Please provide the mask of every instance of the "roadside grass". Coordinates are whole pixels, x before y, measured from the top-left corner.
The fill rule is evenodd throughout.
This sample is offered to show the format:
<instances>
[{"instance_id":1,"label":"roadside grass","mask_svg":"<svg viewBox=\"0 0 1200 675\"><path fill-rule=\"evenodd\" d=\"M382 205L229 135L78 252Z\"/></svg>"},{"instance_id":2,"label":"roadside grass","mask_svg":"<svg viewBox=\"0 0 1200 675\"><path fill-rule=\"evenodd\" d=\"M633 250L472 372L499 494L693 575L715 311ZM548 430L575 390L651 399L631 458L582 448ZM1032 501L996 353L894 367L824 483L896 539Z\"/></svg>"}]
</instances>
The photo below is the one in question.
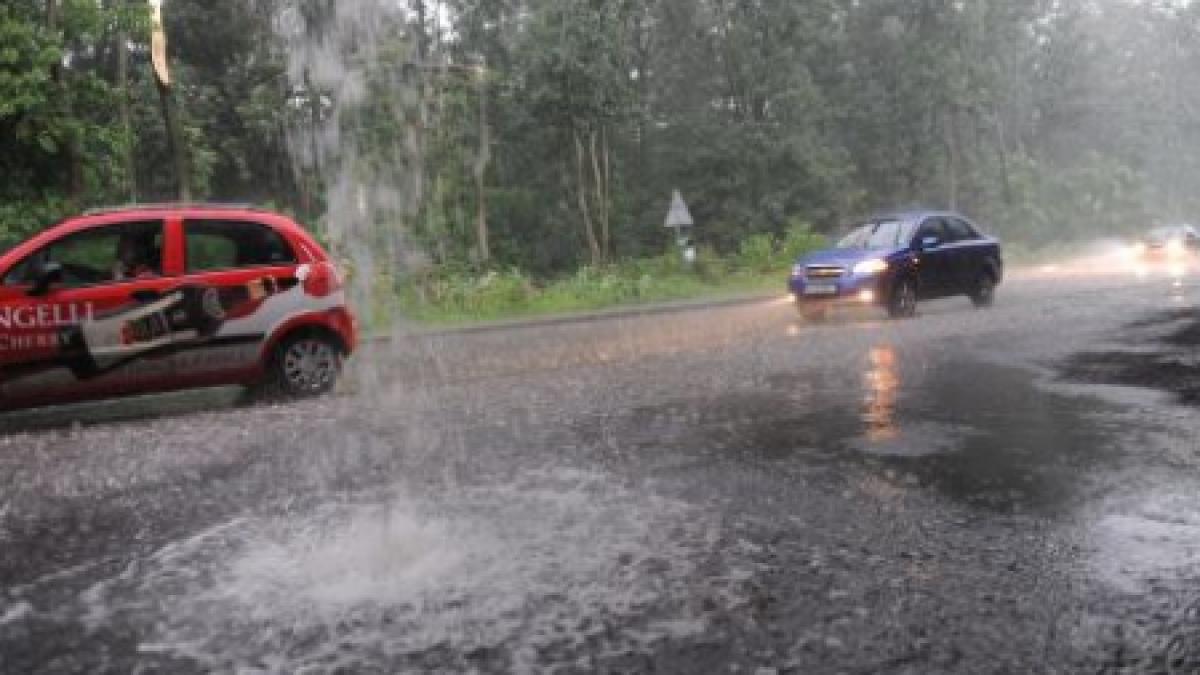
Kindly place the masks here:
<instances>
[{"instance_id":1,"label":"roadside grass","mask_svg":"<svg viewBox=\"0 0 1200 675\"><path fill-rule=\"evenodd\" d=\"M389 297L385 295L376 302L376 317L386 323L401 317L427 324L447 325L575 313L666 302L722 297L785 288L787 267L772 273L755 274L737 273L715 280L684 274L662 277L629 278L609 270L583 270L575 277L543 283L532 282L519 272L498 273L461 281L441 288L442 293L433 297L407 283Z\"/></svg>"},{"instance_id":2,"label":"roadside grass","mask_svg":"<svg viewBox=\"0 0 1200 675\"><path fill-rule=\"evenodd\" d=\"M560 315L677 301L714 299L775 290L784 293L789 270L798 256L825 246L824 238L799 225L780 240L763 234L746 240L737 253L723 257L708 249L701 249L693 264L685 264L677 251L650 259L629 260L598 267L586 266L569 276L547 280L535 279L518 269L496 270L475 274L435 269L425 276L399 280L386 277L377 278L369 325L390 327L398 318L431 325L458 325L492 321Z\"/></svg>"}]
</instances>

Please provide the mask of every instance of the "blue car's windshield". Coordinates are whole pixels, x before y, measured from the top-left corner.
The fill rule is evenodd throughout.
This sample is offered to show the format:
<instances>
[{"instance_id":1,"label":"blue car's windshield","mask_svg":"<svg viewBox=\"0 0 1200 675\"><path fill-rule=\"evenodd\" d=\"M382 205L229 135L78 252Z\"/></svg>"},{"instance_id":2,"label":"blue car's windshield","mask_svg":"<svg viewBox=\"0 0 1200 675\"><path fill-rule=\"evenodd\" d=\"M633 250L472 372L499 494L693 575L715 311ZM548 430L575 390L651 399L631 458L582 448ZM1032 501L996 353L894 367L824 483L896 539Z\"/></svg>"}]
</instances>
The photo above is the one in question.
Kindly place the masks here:
<instances>
[{"instance_id":1,"label":"blue car's windshield","mask_svg":"<svg viewBox=\"0 0 1200 675\"><path fill-rule=\"evenodd\" d=\"M838 248L845 249L861 249L872 250L894 248L902 246L908 243L912 236L912 224L894 220L883 220L862 225L855 229L847 236L839 242Z\"/></svg>"}]
</instances>

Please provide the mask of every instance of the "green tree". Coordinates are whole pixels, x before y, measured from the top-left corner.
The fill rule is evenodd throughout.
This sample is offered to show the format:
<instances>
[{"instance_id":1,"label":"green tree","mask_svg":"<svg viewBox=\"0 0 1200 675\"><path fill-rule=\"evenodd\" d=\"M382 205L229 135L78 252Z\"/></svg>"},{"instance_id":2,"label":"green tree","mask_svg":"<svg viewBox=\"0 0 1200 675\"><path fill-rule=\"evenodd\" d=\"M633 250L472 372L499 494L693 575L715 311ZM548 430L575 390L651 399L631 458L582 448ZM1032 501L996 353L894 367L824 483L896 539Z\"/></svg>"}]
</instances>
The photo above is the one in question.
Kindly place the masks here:
<instances>
[{"instance_id":1,"label":"green tree","mask_svg":"<svg viewBox=\"0 0 1200 675\"><path fill-rule=\"evenodd\" d=\"M112 87L94 69L95 48L112 19L111 12L93 2L77 1L44 3L24 0L0 5L0 177L0 237L11 239L24 236L67 213L117 193L124 182L119 156L127 140L112 116L116 101Z\"/></svg>"}]
</instances>

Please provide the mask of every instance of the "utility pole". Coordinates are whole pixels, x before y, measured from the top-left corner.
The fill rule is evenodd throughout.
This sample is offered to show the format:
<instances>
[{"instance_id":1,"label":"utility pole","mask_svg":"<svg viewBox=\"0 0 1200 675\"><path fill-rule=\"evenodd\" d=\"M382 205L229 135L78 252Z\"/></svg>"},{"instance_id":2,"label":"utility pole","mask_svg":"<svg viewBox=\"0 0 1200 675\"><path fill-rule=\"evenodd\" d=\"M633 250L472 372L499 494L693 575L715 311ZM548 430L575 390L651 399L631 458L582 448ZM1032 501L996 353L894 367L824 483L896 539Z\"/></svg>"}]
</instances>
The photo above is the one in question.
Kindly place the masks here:
<instances>
[{"instance_id":1,"label":"utility pole","mask_svg":"<svg viewBox=\"0 0 1200 675\"><path fill-rule=\"evenodd\" d=\"M177 185L177 198L182 202L191 202L190 171L178 108L174 96L167 55L167 39L162 9L165 0L149 0L152 8L152 35L151 50L153 66L160 100L160 105L167 133L168 148L174 160Z\"/></svg>"}]
</instances>

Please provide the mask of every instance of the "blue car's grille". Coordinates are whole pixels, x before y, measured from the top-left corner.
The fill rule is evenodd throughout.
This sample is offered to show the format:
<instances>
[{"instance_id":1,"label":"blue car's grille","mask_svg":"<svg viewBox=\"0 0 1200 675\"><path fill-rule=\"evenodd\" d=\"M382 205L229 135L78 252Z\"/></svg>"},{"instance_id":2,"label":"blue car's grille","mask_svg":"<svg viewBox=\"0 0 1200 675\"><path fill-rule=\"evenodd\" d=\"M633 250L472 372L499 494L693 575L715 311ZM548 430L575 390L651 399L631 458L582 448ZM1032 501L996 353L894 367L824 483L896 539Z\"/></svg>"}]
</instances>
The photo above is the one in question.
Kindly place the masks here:
<instances>
[{"instance_id":1,"label":"blue car's grille","mask_svg":"<svg viewBox=\"0 0 1200 675\"><path fill-rule=\"evenodd\" d=\"M822 279L839 278L845 275L845 268L838 266L814 265L807 266L807 276L810 278Z\"/></svg>"}]
</instances>

